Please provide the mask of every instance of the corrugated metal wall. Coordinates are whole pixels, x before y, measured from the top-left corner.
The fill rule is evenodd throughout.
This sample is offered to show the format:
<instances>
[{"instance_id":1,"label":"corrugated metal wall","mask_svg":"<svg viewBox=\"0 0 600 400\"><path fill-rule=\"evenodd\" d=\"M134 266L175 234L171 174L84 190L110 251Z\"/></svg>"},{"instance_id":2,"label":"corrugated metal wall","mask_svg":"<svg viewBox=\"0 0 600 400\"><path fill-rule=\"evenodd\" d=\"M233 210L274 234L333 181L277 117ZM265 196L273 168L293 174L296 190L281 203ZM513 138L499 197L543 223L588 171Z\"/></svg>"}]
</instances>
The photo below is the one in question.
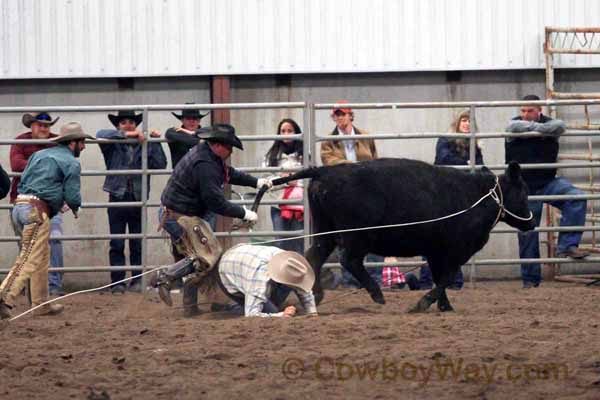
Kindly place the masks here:
<instances>
[{"instance_id":1,"label":"corrugated metal wall","mask_svg":"<svg viewBox=\"0 0 600 400\"><path fill-rule=\"evenodd\" d=\"M544 68L543 48L544 26L600 26L600 0L248 0L0 0L0 79L29 78L241 74L353 72L502 69ZM559 57L558 66L600 67L600 56L568 56Z\"/></svg>"}]
</instances>

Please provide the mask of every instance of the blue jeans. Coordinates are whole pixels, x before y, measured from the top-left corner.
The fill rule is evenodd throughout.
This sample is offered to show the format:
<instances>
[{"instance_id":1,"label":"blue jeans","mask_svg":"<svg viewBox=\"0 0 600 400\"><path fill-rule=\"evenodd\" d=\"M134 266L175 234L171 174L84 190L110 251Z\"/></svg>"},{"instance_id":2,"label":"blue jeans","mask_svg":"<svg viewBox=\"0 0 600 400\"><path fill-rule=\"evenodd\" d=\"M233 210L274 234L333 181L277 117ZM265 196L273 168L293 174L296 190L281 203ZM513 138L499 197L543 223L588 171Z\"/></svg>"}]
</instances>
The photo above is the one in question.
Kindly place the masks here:
<instances>
[{"instance_id":1,"label":"blue jeans","mask_svg":"<svg viewBox=\"0 0 600 400\"><path fill-rule=\"evenodd\" d=\"M167 217L164 222L163 225L164 230L169 234L172 241L176 242L182 237L184 232L182 227L178 224L176 219L169 217ZM208 212L201 218L206 221L207 221L214 233L216 230L217 215L212 212ZM160 206L158 212L159 223L163 221L164 207Z\"/></svg>"},{"instance_id":2,"label":"blue jeans","mask_svg":"<svg viewBox=\"0 0 600 400\"><path fill-rule=\"evenodd\" d=\"M581 226L585 224L586 208L587 200L566 200L564 201L529 201L529 208L533 214L537 227L540 223L543 203L547 203L561 210L562 214L560 226ZM582 191L574 187L568 180L559 177L553 180L543 187L529 194L533 195L572 195L585 194ZM520 258L540 258L539 239L539 232L527 232L523 233L519 232L518 237ZM521 275L524 283L531 283L538 286L541 281L541 267L539 263L521 265ZM559 253L565 251L572 246L578 246L582 236L582 232L559 232L557 250Z\"/></svg>"},{"instance_id":3,"label":"blue jeans","mask_svg":"<svg viewBox=\"0 0 600 400\"><path fill-rule=\"evenodd\" d=\"M20 205L14 207L19 210L11 214L11 221L15 235L22 236L23 227L28 221L27 216L31 209L31 205ZM50 239L50 268L63 268L64 264L62 242L59 240ZM63 216L60 212L50 220L50 235L55 237L63 235L62 223L63 221ZM50 290L62 290L62 273L58 272L50 272L48 276ZM20 242L18 242L19 252L21 248Z\"/></svg>"},{"instance_id":4,"label":"blue jeans","mask_svg":"<svg viewBox=\"0 0 600 400\"><path fill-rule=\"evenodd\" d=\"M63 268L64 266L63 251L62 242L58 239L50 239L50 268ZM63 214L60 212L50 220L50 233L51 237L59 237L63 235L63 230L62 226L63 220ZM62 290L62 272L50 272L48 277L49 281L49 287L50 291L58 291Z\"/></svg>"},{"instance_id":5,"label":"blue jeans","mask_svg":"<svg viewBox=\"0 0 600 400\"><path fill-rule=\"evenodd\" d=\"M355 286L360 288L361 285L354 277L349 271L342 263L342 284L345 286ZM369 274L374 281L381 287L382 281L382 267L367 267L366 269ZM365 262L384 262L384 257L377 255L369 253L365 258ZM338 248L338 255L341 261L343 258L343 250L340 248Z\"/></svg>"},{"instance_id":6,"label":"blue jeans","mask_svg":"<svg viewBox=\"0 0 600 400\"><path fill-rule=\"evenodd\" d=\"M304 223L295 219L284 219L281 215L281 210L275 207L271 207L271 217L274 231L290 231L303 230L304 226ZM304 254L304 243L303 239L297 239L293 240L289 240L277 242L276 246L287 251L294 251L302 255Z\"/></svg>"}]
</instances>

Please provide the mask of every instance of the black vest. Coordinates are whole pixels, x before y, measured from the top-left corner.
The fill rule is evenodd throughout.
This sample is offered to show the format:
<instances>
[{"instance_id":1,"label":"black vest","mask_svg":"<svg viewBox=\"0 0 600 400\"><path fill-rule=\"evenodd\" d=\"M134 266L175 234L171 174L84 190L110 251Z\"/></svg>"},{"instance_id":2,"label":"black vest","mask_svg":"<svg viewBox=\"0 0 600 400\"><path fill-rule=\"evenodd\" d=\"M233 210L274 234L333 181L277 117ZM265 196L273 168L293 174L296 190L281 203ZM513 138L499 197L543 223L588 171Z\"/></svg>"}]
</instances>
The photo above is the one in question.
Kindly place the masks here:
<instances>
[{"instance_id":1,"label":"black vest","mask_svg":"<svg viewBox=\"0 0 600 400\"><path fill-rule=\"evenodd\" d=\"M556 163L559 149L559 137L545 136L544 137L522 138L517 138L510 141L505 140L505 160L507 164L511 161L516 161L522 164L547 163ZM530 192L534 192L540 189L555 178L557 169L526 169L522 170L522 175L529 188ZM552 119L544 115L540 115L538 122L543 123L550 121ZM521 120L521 117L516 117L515 120Z\"/></svg>"}]
</instances>

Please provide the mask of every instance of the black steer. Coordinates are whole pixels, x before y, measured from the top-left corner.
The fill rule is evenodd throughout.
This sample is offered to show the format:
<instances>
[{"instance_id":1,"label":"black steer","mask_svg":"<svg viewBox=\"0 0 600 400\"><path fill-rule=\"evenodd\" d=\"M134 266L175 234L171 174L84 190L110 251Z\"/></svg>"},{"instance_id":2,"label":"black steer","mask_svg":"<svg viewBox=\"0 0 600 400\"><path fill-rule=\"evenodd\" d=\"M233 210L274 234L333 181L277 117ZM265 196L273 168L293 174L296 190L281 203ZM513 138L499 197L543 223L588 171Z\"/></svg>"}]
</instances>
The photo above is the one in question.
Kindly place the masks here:
<instances>
[{"instance_id":1,"label":"black steer","mask_svg":"<svg viewBox=\"0 0 600 400\"><path fill-rule=\"evenodd\" d=\"M441 311L452 311L445 289L453 281L458 269L486 244L490 232L498 219L522 231L534 229L535 225L527 204L528 189L521 177L518 163L511 163L503 175L497 177L487 169L474 173L447 167L440 167L410 159L379 159L373 161L307 169L273 181L276 186L296 179L312 178L308 190L310 209L314 225L314 233L432 220L468 209L480 199L487 195L479 204L462 214L443 220L410 226L375 229L316 236L312 246L306 251L306 257L314 269L316 277L314 292L318 302L324 296L318 279L322 266L337 245L344 249L344 263L352 274L368 291L375 302L383 304L385 300L379 287L364 269L363 260L367 253L389 256L409 257L421 255L427 258L436 287L423 296L411 312L424 312L436 300Z\"/></svg>"}]
</instances>

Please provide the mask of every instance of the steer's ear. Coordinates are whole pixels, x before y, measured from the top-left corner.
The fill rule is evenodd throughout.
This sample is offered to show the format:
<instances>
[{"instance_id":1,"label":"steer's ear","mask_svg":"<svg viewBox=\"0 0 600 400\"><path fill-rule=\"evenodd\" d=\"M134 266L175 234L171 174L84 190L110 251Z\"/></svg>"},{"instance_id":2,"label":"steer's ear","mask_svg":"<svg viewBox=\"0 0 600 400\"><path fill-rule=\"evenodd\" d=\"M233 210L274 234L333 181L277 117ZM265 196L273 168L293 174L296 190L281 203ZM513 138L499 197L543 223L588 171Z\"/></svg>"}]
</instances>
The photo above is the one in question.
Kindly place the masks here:
<instances>
[{"instance_id":1,"label":"steer's ear","mask_svg":"<svg viewBox=\"0 0 600 400\"><path fill-rule=\"evenodd\" d=\"M518 181L520 176L521 176L521 170L520 166L517 162L513 161L511 161L508 166L505 172L509 180L516 182Z\"/></svg>"}]
</instances>

